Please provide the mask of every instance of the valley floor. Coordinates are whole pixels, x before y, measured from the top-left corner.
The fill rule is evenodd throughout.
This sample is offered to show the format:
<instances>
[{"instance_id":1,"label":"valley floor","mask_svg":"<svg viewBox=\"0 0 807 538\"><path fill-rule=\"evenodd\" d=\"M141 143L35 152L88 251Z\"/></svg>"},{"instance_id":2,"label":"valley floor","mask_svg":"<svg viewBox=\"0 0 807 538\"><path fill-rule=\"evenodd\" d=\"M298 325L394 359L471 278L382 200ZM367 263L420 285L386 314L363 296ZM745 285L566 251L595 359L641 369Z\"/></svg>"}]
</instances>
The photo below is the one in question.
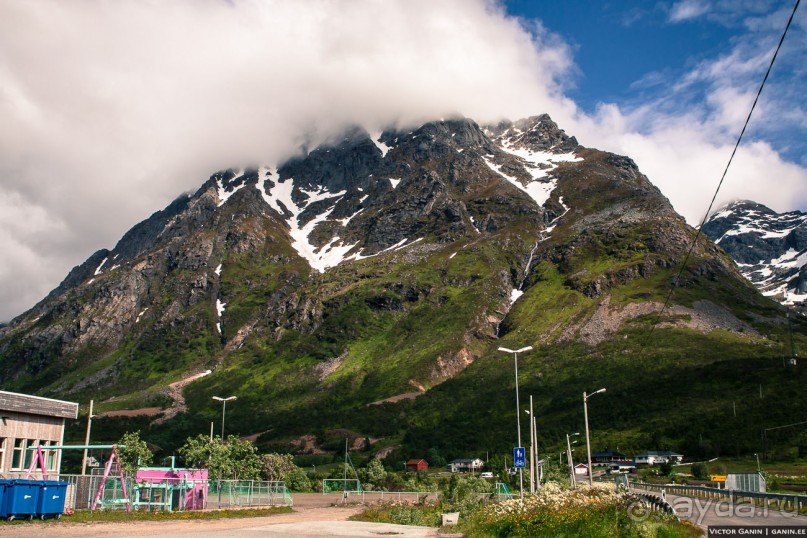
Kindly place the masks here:
<instances>
[{"instance_id":1,"label":"valley floor","mask_svg":"<svg viewBox=\"0 0 807 538\"><path fill-rule=\"evenodd\" d=\"M310 494L301 496L295 495L296 504L293 513L251 518L239 518L212 520L188 520L120 522L74 523L67 521L55 521L43 523L23 522L12 525L2 525L2 536L7 537L28 537L37 532L42 532L55 537L77 537L88 538L122 536L172 537L185 535L199 537L286 536L323 536L356 537L391 535L407 538L437 536L437 529L431 528L364 522L346 521L349 517L362 511L363 507L354 505L342 506L323 506L323 495Z\"/></svg>"}]
</instances>

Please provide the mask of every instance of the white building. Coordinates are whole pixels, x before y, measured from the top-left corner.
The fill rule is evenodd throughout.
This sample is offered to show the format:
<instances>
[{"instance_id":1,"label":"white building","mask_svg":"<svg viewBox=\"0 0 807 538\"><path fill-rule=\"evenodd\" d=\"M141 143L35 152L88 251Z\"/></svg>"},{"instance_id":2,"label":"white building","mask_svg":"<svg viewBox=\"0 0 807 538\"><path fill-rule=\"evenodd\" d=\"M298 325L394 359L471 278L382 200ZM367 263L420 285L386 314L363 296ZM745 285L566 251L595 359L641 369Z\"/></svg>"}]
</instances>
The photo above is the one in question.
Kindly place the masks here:
<instances>
[{"instance_id":1,"label":"white building","mask_svg":"<svg viewBox=\"0 0 807 538\"><path fill-rule=\"evenodd\" d=\"M680 464L684 456L680 454L670 451L648 451L646 452L635 456L635 464L641 464L652 465L668 463L676 464Z\"/></svg>"},{"instance_id":2,"label":"white building","mask_svg":"<svg viewBox=\"0 0 807 538\"><path fill-rule=\"evenodd\" d=\"M478 458L472 459L458 459L452 460L449 464L449 469L453 472L474 472L482 468L484 464L484 461Z\"/></svg>"},{"instance_id":3,"label":"white building","mask_svg":"<svg viewBox=\"0 0 807 538\"><path fill-rule=\"evenodd\" d=\"M11 478L23 476L36 456L36 451L28 448L40 446L62 445L66 419L77 419L78 404L70 402L4 391L0 391L0 476ZM61 450L46 450L44 454L48 473L59 474L61 461ZM41 472L38 468L30 477L41 478Z\"/></svg>"}]
</instances>

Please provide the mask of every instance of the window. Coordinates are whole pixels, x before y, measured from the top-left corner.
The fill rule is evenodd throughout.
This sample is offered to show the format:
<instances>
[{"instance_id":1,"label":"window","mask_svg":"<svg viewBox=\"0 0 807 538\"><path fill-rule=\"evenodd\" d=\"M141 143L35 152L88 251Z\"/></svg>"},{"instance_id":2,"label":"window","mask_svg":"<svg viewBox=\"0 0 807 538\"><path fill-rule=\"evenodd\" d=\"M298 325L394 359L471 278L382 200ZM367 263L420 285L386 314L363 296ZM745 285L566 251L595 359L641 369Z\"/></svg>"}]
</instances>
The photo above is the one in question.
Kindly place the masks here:
<instances>
[{"instance_id":1,"label":"window","mask_svg":"<svg viewBox=\"0 0 807 538\"><path fill-rule=\"evenodd\" d=\"M48 471L57 471L57 455L58 451L54 450L45 450L44 455ZM52 446L58 444L54 441L42 441L43 447L47 447Z\"/></svg>"},{"instance_id":2,"label":"window","mask_svg":"<svg viewBox=\"0 0 807 538\"><path fill-rule=\"evenodd\" d=\"M11 470L23 470L23 466L24 456L26 445L26 439L15 439L14 444L12 456L12 461Z\"/></svg>"},{"instance_id":3,"label":"window","mask_svg":"<svg viewBox=\"0 0 807 538\"><path fill-rule=\"evenodd\" d=\"M6 438L0 437L0 473L3 473L5 470L5 454L6 442Z\"/></svg>"},{"instance_id":4,"label":"window","mask_svg":"<svg viewBox=\"0 0 807 538\"><path fill-rule=\"evenodd\" d=\"M39 445L40 441L36 440L29 440L27 448L25 452L24 465L24 469L30 468L31 462L36 460L36 450L30 450L34 448Z\"/></svg>"}]
</instances>

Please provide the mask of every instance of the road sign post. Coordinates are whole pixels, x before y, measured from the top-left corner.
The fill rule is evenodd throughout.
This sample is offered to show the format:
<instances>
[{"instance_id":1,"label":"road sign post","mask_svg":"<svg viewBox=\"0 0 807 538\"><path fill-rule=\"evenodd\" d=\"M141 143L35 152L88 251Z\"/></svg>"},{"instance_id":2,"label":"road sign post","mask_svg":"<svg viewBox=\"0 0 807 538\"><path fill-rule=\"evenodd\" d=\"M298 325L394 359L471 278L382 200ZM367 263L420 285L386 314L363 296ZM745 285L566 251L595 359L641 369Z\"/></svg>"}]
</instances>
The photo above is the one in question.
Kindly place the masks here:
<instances>
[{"instance_id":1,"label":"road sign post","mask_svg":"<svg viewBox=\"0 0 807 538\"><path fill-rule=\"evenodd\" d=\"M514 464L514 468L518 469L522 469L526 468L526 452L524 447L514 447L513 452Z\"/></svg>"}]
</instances>

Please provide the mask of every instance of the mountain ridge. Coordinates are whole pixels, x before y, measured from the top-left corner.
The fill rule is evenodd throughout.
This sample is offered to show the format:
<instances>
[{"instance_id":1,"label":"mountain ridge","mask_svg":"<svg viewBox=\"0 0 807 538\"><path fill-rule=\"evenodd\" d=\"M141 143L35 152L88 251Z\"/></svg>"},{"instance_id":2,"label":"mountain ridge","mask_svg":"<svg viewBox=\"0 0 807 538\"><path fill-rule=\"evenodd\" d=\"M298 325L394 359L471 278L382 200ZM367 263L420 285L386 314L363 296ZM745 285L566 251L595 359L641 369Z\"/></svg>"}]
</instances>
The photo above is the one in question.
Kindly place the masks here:
<instances>
[{"instance_id":1,"label":"mountain ridge","mask_svg":"<svg viewBox=\"0 0 807 538\"><path fill-rule=\"evenodd\" d=\"M807 295L807 214L800 211L779 213L761 204L748 200L739 200L730 203L714 212L703 225L702 232L711 238L735 260L744 276L753 283L765 294L789 306L799 305L803 307Z\"/></svg>"},{"instance_id":2,"label":"mountain ridge","mask_svg":"<svg viewBox=\"0 0 807 538\"><path fill-rule=\"evenodd\" d=\"M483 127L468 119L435 120L410 131L386 131L376 136L354 127L343 137L280 164L216 172L191 195L184 195L128 231L111 251L100 250L71 272L53 293L0 331L0 383L7 388L82 400L94 397L103 410L167 406L168 386L193 373L213 370L184 388L188 409L166 423L148 422L143 425L167 446L217 416L209 395L239 393L229 423L246 435L267 431L257 439L265 447L327 428L344 427L412 447L431 442L443 426L434 422L437 407L446 410L447 424L457 419L459 403L498 416L508 411L494 398L498 385L510 395L509 379L491 362L498 346L537 346L524 371L537 376L540 361L556 365L559 378L573 376L581 384L596 370L579 368L586 357L606 357L604 365L622 364L628 354L653 355L655 362L637 358L634 367L668 378L656 369L675 360L685 372L704 367L679 353L693 342L723 342L738 356L778 353L779 307L759 294L715 244L701 237L678 281L679 266L696 234L630 158L580 146L545 114ZM541 402L559 420L569 412L555 407L569 398L562 386L553 386L555 398ZM660 338L680 343L648 351L642 337L653 324ZM495 443L498 427L459 444ZM656 314L674 284L674 302L663 317ZM413 400L394 400L415 387L421 395ZM715 361L708 353L692 349L697 361ZM404 432L396 427L395 417L406 416ZM640 382L616 377L614 383L627 385Z\"/></svg>"}]
</instances>

